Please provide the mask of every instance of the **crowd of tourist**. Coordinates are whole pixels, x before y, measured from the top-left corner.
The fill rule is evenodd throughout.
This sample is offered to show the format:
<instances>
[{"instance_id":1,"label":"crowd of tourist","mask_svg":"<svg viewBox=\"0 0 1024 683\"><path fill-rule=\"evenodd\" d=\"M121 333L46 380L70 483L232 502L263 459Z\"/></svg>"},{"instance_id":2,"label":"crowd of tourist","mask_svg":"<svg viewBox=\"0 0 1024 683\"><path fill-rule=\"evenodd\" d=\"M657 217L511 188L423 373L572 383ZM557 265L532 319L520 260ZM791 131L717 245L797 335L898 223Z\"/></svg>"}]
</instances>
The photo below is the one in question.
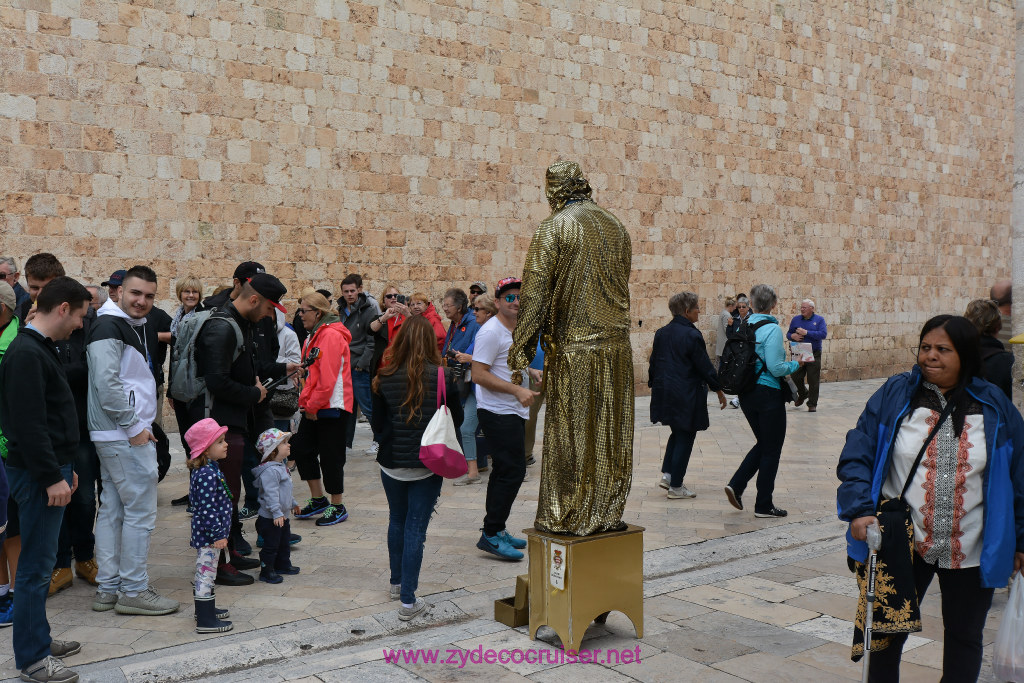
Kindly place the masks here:
<instances>
[{"instance_id":1,"label":"crowd of tourist","mask_svg":"<svg viewBox=\"0 0 1024 683\"><path fill-rule=\"evenodd\" d=\"M291 563L292 517L326 527L346 522L345 464L361 414L368 423L389 509L390 594L402 620L412 620L430 608L416 593L427 528L443 481L419 460L423 430L442 404L451 413L468 469L455 486L479 485L489 470L478 549L504 560L522 560L527 542L508 533L506 522L532 460L537 419L545 388L543 349L518 378L508 367L522 283L517 276L445 291L439 313L428 295L387 285L378 299L365 291L358 273L343 278L338 295L310 288L294 294L256 261L238 264L231 282L204 299L205 283L193 275L177 278L173 315L155 306L160 276L144 264L115 272L98 286L68 278L58 258L43 252L25 261L25 289L14 258L0 260L0 480L0 522L7 523L0 558L0 625L12 625L15 662L29 681L77 681L59 659L80 652L80 644L50 638L44 601L79 578L96 586L93 610L151 616L175 613L181 605L152 588L146 563L157 514L157 485L169 457L162 421L165 406L173 413L190 474L189 494L171 502L192 514L191 546L195 548L194 605L198 633L230 631L229 610L216 608L215 587L281 582L301 569ZM655 334L650 362L651 420L671 427L659 483L671 500L697 496L683 483L698 432L710 427L707 393L714 390L721 408L741 408L756 440L725 487L726 498L741 511L746 486L756 477L755 517L786 517L772 496L786 433L787 402L817 411L826 322L807 298L785 329L772 314L779 301L771 285L760 284L727 300L717 319L713 362L697 323L702 308L696 294L685 291L669 299L671 322ZM988 449L989 466L1004 468L1011 494L1024 479L1012 454L992 451L1002 443L977 437L982 421L1010 425L1011 448L1021 449L1020 416L1009 408L1012 358L998 338L1008 320L1002 299L972 301L963 317L935 317L922 330L917 369L875 394L840 462L840 514L851 523L851 558L861 561L864 525L876 514L878 487L864 488L883 471L874 465L879 420L902 435L953 412L928 471L947 466L943 449L965 434ZM943 586L944 614L947 589L970 602L952 607L971 631L954 652L966 671L972 668L993 586L1009 572L1005 538L990 540L1000 553L993 568L974 561L989 541L979 513L958 511L971 533L969 552L923 550L913 572L921 595L935 572ZM896 438L893 469L882 493L893 494L903 478L923 477L904 463L912 445ZM743 353L749 358L749 382L727 399ZM294 499L290 464L310 491L304 504ZM259 560L241 529L254 519ZM1011 495L978 495L979 512ZM886 661L898 668L899 638ZM918 527L937 530L933 512ZM297 305L289 324L285 299ZM909 415L894 413L906 400ZM973 574L946 574L971 567Z\"/></svg>"},{"instance_id":2,"label":"crowd of tourist","mask_svg":"<svg viewBox=\"0 0 1024 683\"><path fill-rule=\"evenodd\" d=\"M15 661L27 681L77 681L59 659L80 652L80 644L50 639L45 599L80 579L96 586L93 610L159 617L181 608L150 585L147 562L157 511L157 483L169 465L169 446L161 424L165 404L174 417L190 473L190 491L171 504L188 506L197 558L193 592L198 633L230 631L229 610L216 608L214 587L280 582L301 570L290 562L290 546L301 541L288 519L313 519L321 528L346 522L350 513L343 502L345 462L359 419L368 421L374 438L367 453L376 456L390 507L391 598L401 601L399 619L410 620L428 609L415 595L427 527L442 481L418 460L419 441L438 403L438 367L445 374L446 404L454 417L470 471L455 484L476 484L492 465L479 548L504 560L522 559L525 542L510 535L504 525L525 475L524 428L536 392L511 382L505 359L516 319L519 279L504 278L491 298L483 281L447 291L442 302L446 325L426 294L386 286L379 300L364 290L361 276L351 273L341 283L339 296L310 288L288 297L298 303L290 324L283 303L287 288L257 262L239 263L229 284L203 299L204 283L193 274L176 279L178 306L172 315L155 306L159 274L142 265L116 271L98 286L70 279L56 256L41 252L25 261L24 283L14 258L0 258L0 453L4 460L0 522L7 522L0 557L0 625L13 625ZM294 500L289 463L310 490L304 505ZM259 560L241 529L254 518ZM518 449L505 443L518 431ZM530 380L540 386L540 371L531 371Z\"/></svg>"}]
</instances>

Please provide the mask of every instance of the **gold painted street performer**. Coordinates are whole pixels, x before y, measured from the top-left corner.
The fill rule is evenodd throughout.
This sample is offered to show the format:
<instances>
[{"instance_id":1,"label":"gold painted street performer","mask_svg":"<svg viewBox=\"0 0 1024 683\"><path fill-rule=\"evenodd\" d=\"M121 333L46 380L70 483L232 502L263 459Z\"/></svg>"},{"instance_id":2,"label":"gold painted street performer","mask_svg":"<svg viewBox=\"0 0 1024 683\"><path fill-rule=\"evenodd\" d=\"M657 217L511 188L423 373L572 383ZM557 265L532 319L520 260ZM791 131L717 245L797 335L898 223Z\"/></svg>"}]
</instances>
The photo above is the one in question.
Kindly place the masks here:
<instances>
[{"instance_id":1,"label":"gold painted street performer","mask_svg":"<svg viewBox=\"0 0 1024 683\"><path fill-rule=\"evenodd\" d=\"M592 191L577 162L561 161L548 167L546 175L546 196L553 211L535 233L525 261L518 320L507 362L515 377L532 362L540 340L545 356L544 382L548 403L544 431L542 475L535 527L541 531L582 536L626 528L621 517L631 485L634 408L633 367L629 331L631 240L621 221L591 200Z\"/></svg>"}]
</instances>

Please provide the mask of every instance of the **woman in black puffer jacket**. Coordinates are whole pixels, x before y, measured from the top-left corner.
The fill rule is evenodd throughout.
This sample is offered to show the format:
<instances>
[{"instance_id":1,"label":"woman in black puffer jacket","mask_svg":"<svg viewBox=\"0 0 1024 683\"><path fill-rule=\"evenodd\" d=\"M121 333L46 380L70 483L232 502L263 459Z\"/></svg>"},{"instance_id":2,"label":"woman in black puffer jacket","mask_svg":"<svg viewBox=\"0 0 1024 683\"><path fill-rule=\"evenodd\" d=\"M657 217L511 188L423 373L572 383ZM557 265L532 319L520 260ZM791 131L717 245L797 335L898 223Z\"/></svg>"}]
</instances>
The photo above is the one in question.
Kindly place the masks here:
<instances>
[{"instance_id":1,"label":"woman in black puffer jacket","mask_svg":"<svg viewBox=\"0 0 1024 683\"><path fill-rule=\"evenodd\" d=\"M443 478L426 468L419 459L420 444L424 431L437 408L438 372L441 360L433 327L421 315L406 320L385 353L380 369L372 384L372 430L380 436L377 460L381 470L381 479L389 504L388 545L391 571L390 594L392 599L402 599L398 617L405 622L427 611L428 605L415 595L420 570L427 527L440 493ZM446 374L446 403L452 415L456 429L462 424L463 412L457 388L450 375Z\"/></svg>"}]
</instances>

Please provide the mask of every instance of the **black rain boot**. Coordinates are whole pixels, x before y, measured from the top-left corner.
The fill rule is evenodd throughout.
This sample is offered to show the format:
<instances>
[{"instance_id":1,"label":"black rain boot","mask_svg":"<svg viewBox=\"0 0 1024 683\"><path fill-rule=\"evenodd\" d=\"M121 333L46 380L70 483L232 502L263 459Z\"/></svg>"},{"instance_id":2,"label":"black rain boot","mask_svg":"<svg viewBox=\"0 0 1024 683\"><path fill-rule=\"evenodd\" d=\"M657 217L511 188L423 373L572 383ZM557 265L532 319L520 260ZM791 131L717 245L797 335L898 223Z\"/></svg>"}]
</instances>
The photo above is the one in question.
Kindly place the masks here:
<instances>
[{"instance_id":1,"label":"black rain boot","mask_svg":"<svg viewBox=\"0 0 1024 683\"><path fill-rule=\"evenodd\" d=\"M196 617L196 633L215 633L226 632L232 630L233 626L231 622L218 619L216 613L215 598L213 596L206 598L195 597L194 601Z\"/></svg>"},{"instance_id":2,"label":"black rain boot","mask_svg":"<svg viewBox=\"0 0 1024 683\"><path fill-rule=\"evenodd\" d=\"M230 618L230 611L226 608L215 608L215 615L217 619L224 620ZM215 591L211 591L211 598L213 598L215 603ZM195 615L196 620L198 620L198 611ZM194 593L194 600L195 598L195 591Z\"/></svg>"}]
</instances>

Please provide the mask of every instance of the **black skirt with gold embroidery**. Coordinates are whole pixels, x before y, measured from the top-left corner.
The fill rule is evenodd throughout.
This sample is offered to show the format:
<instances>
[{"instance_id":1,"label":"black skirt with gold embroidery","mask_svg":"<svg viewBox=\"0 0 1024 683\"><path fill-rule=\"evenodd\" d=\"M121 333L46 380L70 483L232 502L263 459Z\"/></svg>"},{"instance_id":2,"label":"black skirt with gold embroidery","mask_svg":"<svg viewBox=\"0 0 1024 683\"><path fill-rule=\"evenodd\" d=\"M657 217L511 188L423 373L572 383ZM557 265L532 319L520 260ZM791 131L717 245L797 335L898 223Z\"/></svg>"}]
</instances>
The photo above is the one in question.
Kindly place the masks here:
<instances>
[{"instance_id":1,"label":"black skirt with gold embroidery","mask_svg":"<svg viewBox=\"0 0 1024 683\"><path fill-rule=\"evenodd\" d=\"M882 541L877 560L872 631L872 651L884 650L892 643L891 635L922 631L919 603L913 574L914 530L909 509L901 499L882 500L877 516L882 533ZM864 624L867 600L868 567L866 563L854 563L860 593L856 615L851 657L854 662L859 661L864 652Z\"/></svg>"}]
</instances>

